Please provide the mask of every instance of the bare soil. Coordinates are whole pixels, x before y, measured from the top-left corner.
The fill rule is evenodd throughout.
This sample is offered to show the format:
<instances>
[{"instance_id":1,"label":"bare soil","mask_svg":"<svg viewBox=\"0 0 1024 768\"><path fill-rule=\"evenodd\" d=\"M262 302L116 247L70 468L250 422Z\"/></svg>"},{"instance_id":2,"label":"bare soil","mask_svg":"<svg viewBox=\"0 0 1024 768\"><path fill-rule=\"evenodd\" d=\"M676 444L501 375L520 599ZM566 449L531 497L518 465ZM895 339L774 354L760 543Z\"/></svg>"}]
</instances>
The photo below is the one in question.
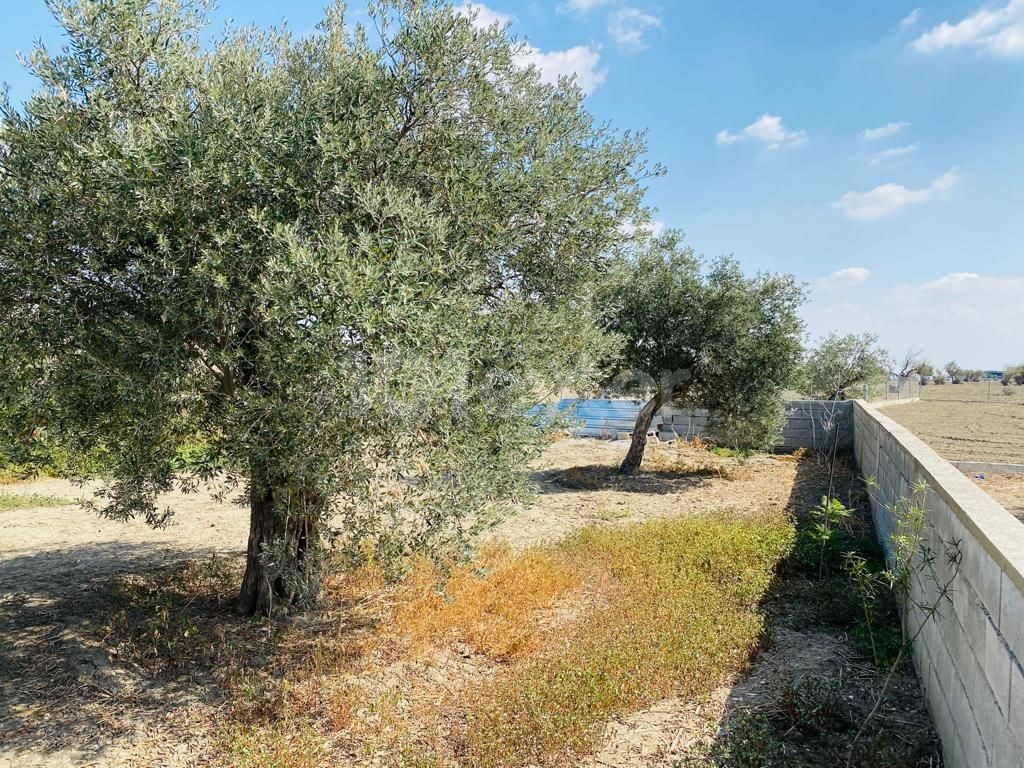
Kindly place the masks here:
<instances>
[{"instance_id":1,"label":"bare soil","mask_svg":"<svg viewBox=\"0 0 1024 768\"><path fill-rule=\"evenodd\" d=\"M239 506L216 502L208 492L170 495L165 501L176 513L171 527L155 531L139 521L125 523L102 520L74 505L0 512L0 768L69 768L73 766L211 766L212 725L226 704L213 674L199 665L157 677L140 664L120 657L108 629L111 586L179 562L235 562L244 551L248 513ZM727 510L740 514L805 510L825 492L825 479L811 457L760 456L746 460L723 458L685 446L651 446L639 477L619 479L612 471L626 450L622 444L588 440L565 440L553 444L533 472L539 491L536 500L491 533L518 548L556 539L586 524L619 525L654 517ZM744 680L729 680L702 701L668 700L608 724L603 745L588 766L669 766L715 741L730 710L774 706L778 681L796 674L824 674L848 668L853 646L841 633L796 626L777 631ZM438 691L449 689L453 680L479 674L470 655L449 654L433 662L398 666L379 673L379 685L395 689L396 700L425 681ZM90 492L57 479L18 485L17 492L86 497ZM929 728L919 701L911 700L900 716L922 728ZM227 595L213 591L203 609L228 615ZM227 621L210 643L230 644L239 624ZM853 474L846 474L835 492L840 498L855 495ZM358 609L349 623L358 631ZM352 764L339 752L340 764Z\"/></svg>"},{"instance_id":2,"label":"bare soil","mask_svg":"<svg viewBox=\"0 0 1024 768\"><path fill-rule=\"evenodd\" d=\"M919 396L922 400L935 401L941 400L956 401L1024 403L1024 386L1012 384L1004 387L1000 381L982 381L957 384L936 385L932 384L921 387ZM918 388L915 384L913 388L914 395L918 397Z\"/></svg>"},{"instance_id":3,"label":"bare soil","mask_svg":"<svg viewBox=\"0 0 1024 768\"><path fill-rule=\"evenodd\" d=\"M1024 475L1003 475L984 473L978 473L971 476L975 483L982 488L1012 514L1024 523Z\"/></svg>"},{"instance_id":4,"label":"bare soil","mask_svg":"<svg viewBox=\"0 0 1024 768\"><path fill-rule=\"evenodd\" d=\"M992 402L970 402L927 400L890 406L885 409L885 414L909 429L931 446L943 457L952 461L985 461L1001 463L1024 463L1024 403L998 401L994 398ZM1010 387L1013 392L1024 387ZM974 385L944 385L964 387Z\"/></svg>"}]
</instances>

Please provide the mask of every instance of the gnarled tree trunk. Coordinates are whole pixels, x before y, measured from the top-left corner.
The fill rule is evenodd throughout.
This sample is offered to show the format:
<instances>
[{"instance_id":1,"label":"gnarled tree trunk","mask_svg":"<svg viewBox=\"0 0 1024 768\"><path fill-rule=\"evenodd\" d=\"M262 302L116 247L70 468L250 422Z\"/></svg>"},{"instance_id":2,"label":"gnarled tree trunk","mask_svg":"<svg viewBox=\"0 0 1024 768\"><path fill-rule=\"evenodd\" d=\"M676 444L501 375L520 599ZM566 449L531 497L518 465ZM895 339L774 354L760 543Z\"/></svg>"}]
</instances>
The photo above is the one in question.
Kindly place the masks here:
<instances>
[{"instance_id":1,"label":"gnarled tree trunk","mask_svg":"<svg viewBox=\"0 0 1024 768\"><path fill-rule=\"evenodd\" d=\"M277 486L260 473L252 472L250 496L250 529L247 551L247 564L235 610L242 615L285 613L293 609L299 596L292 585L309 577L312 549L317 545L318 517L303 504L293 513L285 505L275 503L275 494L286 491L287 485ZM265 555L272 548L278 562L270 563ZM284 572L293 575L292 579L285 579Z\"/></svg>"},{"instance_id":2,"label":"gnarled tree trunk","mask_svg":"<svg viewBox=\"0 0 1024 768\"><path fill-rule=\"evenodd\" d=\"M619 474L631 476L638 472L642 462L647 440L647 433L655 415L664 403L666 396L664 392L658 391L641 409L637 417L632 435L630 447L619 469Z\"/></svg>"}]
</instances>

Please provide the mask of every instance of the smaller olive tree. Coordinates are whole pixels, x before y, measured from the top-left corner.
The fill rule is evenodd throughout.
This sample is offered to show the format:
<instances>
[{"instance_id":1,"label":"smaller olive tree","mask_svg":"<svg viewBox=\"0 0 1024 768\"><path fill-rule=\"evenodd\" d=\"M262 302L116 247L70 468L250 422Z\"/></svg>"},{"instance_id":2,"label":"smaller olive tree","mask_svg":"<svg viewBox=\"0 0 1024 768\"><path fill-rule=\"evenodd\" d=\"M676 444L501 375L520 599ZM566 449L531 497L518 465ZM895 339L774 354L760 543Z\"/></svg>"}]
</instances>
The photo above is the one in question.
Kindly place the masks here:
<instances>
[{"instance_id":1,"label":"smaller olive tree","mask_svg":"<svg viewBox=\"0 0 1024 768\"><path fill-rule=\"evenodd\" d=\"M708 408L712 415L712 426L719 440L738 448L766 448L776 437L782 414L782 392L793 380L800 362L802 324L797 312L804 299L803 287L790 275L760 274L746 277L734 259L722 258L706 264L684 243L680 232L672 232L640 243L634 256L624 261L604 296L605 328L623 339L622 353L611 370L614 379L644 382L649 398L637 417L629 450L619 470L623 474L636 474L642 461L649 427L657 411L667 403Z\"/></svg>"},{"instance_id":2,"label":"smaller olive tree","mask_svg":"<svg viewBox=\"0 0 1024 768\"><path fill-rule=\"evenodd\" d=\"M844 400L853 388L884 377L888 369L889 354L879 345L878 337L869 333L842 335L830 333L808 354L803 367L803 390L806 395L815 399L834 400Z\"/></svg>"}]
</instances>

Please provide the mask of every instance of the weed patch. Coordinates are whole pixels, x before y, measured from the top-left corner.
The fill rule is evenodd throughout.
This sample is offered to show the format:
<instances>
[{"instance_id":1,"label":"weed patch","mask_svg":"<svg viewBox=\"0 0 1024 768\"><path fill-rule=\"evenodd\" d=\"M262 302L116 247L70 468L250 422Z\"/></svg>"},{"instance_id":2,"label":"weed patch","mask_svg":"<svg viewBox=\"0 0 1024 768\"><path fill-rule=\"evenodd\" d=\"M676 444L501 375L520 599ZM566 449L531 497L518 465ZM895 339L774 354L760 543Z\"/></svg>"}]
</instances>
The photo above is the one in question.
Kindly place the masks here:
<instances>
[{"instance_id":1,"label":"weed patch","mask_svg":"<svg viewBox=\"0 0 1024 768\"><path fill-rule=\"evenodd\" d=\"M756 606L771 582L776 564L790 550L793 534L790 525L780 521L715 518L688 518L652 522L619 529L590 528L570 538L560 547L566 558L606 572L622 586L607 604L582 620L565 646L496 676L472 695L457 751L470 766L560 765L591 749L610 715L631 711L668 695L690 696L710 690L726 676L742 669L757 643L763 624Z\"/></svg>"},{"instance_id":2,"label":"weed patch","mask_svg":"<svg viewBox=\"0 0 1024 768\"><path fill-rule=\"evenodd\" d=\"M424 558L418 560L399 588L393 624L396 630L418 648L454 641L465 643L475 651L498 661L519 657L536 650L544 628L539 620L566 594L580 585L582 577L552 553L539 548L515 557L507 547L493 546L486 549L471 563L453 567L447 576Z\"/></svg>"},{"instance_id":3,"label":"weed patch","mask_svg":"<svg viewBox=\"0 0 1024 768\"><path fill-rule=\"evenodd\" d=\"M0 493L0 512L18 509L29 509L68 505L74 503L72 499L52 495L8 493Z\"/></svg>"},{"instance_id":4,"label":"weed patch","mask_svg":"<svg viewBox=\"0 0 1024 768\"><path fill-rule=\"evenodd\" d=\"M125 575L115 582L108 597L111 607L104 625L107 644L115 649L119 657L131 661L159 677L175 676L196 666L211 668L223 660L224 638L222 628L223 616L235 595L235 585L239 576L239 564L215 558L210 560L188 562L165 569L157 575Z\"/></svg>"}]
</instances>

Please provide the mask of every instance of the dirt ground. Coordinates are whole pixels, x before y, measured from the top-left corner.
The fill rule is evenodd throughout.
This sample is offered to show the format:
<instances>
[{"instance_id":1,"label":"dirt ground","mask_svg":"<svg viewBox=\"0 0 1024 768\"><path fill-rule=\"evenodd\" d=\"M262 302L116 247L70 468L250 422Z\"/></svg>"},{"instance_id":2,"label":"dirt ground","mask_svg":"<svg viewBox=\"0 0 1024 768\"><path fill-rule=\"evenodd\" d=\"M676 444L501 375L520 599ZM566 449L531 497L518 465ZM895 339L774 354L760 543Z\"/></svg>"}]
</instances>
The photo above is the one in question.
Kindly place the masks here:
<instances>
[{"instance_id":1,"label":"dirt ground","mask_svg":"<svg viewBox=\"0 0 1024 768\"><path fill-rule=\"evenodd\" d=\"M929 400L889 406L884 410L885 415L904 425L936 450L943 457L953 461L985 461L1003 463L1024 463L1024 403L998 401L994 398L992 402L969 402ZM1024 387L1010 387L1014 391L1018 389L1024 391Z\"/></svg>"},{"instance_id":2,"label":"dirt ground","mask_svg":"<svg viewBox=\"0 0 1024 768\"><path fill-rule=\"evenodd\" d=\"M972 480L994 498L1016 517L1024 523L1024 475L1001 475L985 473L978 473L971 475Z\"/></svg>"},{"instance_id":3,"label":"dirt ground","mask_svg":"<svg viewBox=\"0 0 1024 768\"><path fill-rule=\"evenodd\" d=\"M241 507L216 502L207 492L167 497L176 514L171 527L154 531L138 521L125 523L102 520L74 505L0 512L0 735L0 768L95 766L210 766L206 727L224 704L211 678L200 671L157 682L124 660L105 641L97 599L121 573L142 573L180 561L242 554L247 532L247 514ZM651 446L641 476L625 480L611 473L626 449L622 443L567 439L552 445L532 475L540 488L535 502L504 522L491 534L519 548L558 538L579 527L592 524L618 525L655 517L723 510L758 513L810 507L824 492L820 472L807 471L811 457L723 458L687 447ZM782 629L745 679L727 681L704 701L668 700L608 724L604 745L588 765L629 767L670 765L699 745L714 741L727 710L756 701L767 679L842 663L851 653L847 639L825 632ZM9 488L18 492L75 497L90 493L59 480L44 480ZM439 676L441 686L451 663L409 674ZM852 480L835 495L853 494Z\"/></svg>"},{"instance_id":4,"label":"dirt ground","mask_svg":"<svg viewBox=\"0 0 1024 768\"><path fill-rule=\"evenodd\" d=\"M934 385L930 384L920 388L920 396L922 400L936 401L940 400L953 401L959 400L964 401L987 402L1024 403L1024 386L1012 384L1004 387L999 381L982 381L957 384ZM918 388L915 384L913 395L918 396Z\"/></svg>"}]
</instances>

